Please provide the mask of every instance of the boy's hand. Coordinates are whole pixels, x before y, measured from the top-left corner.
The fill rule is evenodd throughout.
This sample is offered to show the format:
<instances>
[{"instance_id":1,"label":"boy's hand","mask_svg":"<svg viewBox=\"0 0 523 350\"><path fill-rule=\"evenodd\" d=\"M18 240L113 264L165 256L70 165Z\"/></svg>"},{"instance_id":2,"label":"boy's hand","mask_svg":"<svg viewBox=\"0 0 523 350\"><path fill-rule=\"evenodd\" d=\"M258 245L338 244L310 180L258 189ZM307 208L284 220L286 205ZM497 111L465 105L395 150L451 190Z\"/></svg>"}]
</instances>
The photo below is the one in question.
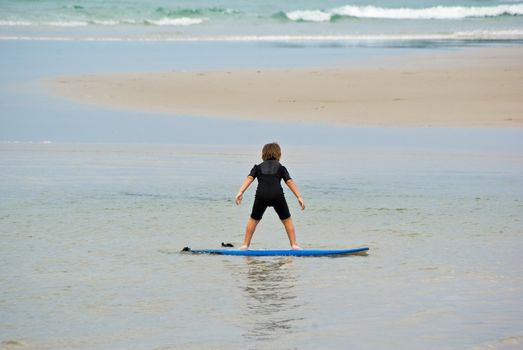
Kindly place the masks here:
<instances>
[{"instance_id":1,"label":"boy's hand","mask_svg":"<svg viewBox=\"0 0 523 350\"><path fill-rule=\"evenodd\" d=\"M306 209L305 208L305 204L303 199L300 195L298 198L298 200L299 204L302 210Z\"/></svg>"},{"instance_id":2,"label":"boy's hand","mask_svg":"<svg viewBox=\"0 0 523 350\"><path fill-rule=\"evenodd\" d=\"M237 205L240 205L241 202L243 197L243 193L239 192L238 193L235 198L235 201Z\"/></svg>"}]
</instances>

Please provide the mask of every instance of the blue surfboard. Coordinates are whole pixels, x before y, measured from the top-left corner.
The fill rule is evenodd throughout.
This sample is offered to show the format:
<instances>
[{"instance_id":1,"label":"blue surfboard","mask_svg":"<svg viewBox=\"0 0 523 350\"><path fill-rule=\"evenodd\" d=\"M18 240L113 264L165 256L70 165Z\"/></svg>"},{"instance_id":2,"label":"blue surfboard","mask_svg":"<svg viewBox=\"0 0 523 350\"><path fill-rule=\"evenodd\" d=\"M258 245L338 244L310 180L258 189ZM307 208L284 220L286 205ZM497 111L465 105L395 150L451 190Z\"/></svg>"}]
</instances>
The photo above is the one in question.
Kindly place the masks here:
<instances>
[{"instance_id":1,"label":"blue surfboard","mask_svg":"<svg viewBox=\"0 0 523 350\"><path fill-rule=\"evenodd\" d=\"M361 247L363 248L347 249L313 249L291 250L250 250L228 249L211 249L195 250L186 248L182 251L191 253L202 254L232 255L235 256L307 256L311 257L326 256L337 256L355 254L365 254L370 249L367 247Z\"/></svg>"}]
</instances>

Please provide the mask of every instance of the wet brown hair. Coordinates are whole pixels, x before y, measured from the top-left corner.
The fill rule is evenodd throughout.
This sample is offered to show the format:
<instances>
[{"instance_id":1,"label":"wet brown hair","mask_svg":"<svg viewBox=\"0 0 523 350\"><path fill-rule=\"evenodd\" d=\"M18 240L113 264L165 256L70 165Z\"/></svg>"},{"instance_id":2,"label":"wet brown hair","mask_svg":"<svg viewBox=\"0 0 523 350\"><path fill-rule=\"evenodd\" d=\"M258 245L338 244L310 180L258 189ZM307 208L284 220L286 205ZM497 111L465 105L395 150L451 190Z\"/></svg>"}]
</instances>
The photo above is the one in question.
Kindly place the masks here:
<instances>
[{"instance_id":1,"label":"wet brown hair","mask_svg":"<svg viewBox=\"0 0 523 350\"><path fill-rule=\"evenodd\" d=\"M281 157L281 149L278 143L274 142L272 143L265 144L262 150L262 160L264 161L272 159L275 159L279 161Z\"/></svg>"}]
</instances>

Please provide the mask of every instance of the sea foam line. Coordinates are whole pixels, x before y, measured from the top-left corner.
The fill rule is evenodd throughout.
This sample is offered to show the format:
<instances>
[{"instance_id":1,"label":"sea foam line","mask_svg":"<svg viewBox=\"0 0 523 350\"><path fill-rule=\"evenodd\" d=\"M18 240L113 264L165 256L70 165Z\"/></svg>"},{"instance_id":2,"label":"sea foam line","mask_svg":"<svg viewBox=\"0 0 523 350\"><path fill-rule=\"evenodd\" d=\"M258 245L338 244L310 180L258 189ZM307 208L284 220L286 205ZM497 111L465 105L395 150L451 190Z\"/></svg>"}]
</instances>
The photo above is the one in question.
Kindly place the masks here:
<instances>
[{"instance_id":1,"label":"sea foam line","mask_svg":"<svg viewBox=\"0 0 523 350\"><path fill-rule=\"evenodd\" d=\"M208 20L207 18L196 18L182 17L180 18L165 18L158 20L148 20L144 21L148 24L151 24L161 26L188 26L200 24Z\"/></svg>"},{"instance_id":2,"label":"sea foam line","mask_svg":"<svg viewBox=\"0 0 523 350\"><path fill-rule=\"evenodd\" d=\"M218 36L164 36L156 37L152 36L136 37L76 37L54 36L0 36L0 40L7 41L96 41L104 42L113 41L160 42L339 42L378 41L404 41L427 40L523 40L523 30L506 30L502 31L470 31L447 33L400 34L354 35L240 35Z\"/></svg>"},{"instance_id":3,"label":"sea foam line","mask_svg":"<svg viewBox=\"0 0 523 350\"><path fill-rule=\"evenodd\" d=\"M112 26L123 25L144 25L167 26L188 26L200 24L205 22L209 19L203 18L178 17L178 18L147 19L141 20L132 19L110 20L69 21L34 22L21 20L20 21L12 20L0 20L0 26L15 27L41 26L58 27L82 27L90 25Z\"/></svg>"},{"instance_id":4,"label":"sea foam line","mask_svg":"<svg viewBox=\"0 0 523 350\"><path fill-rule=\"evenodd\" d=\"M473 17L495 17L505 15L511 15L518 16L523 15L523 4L517 4L513 5L505 5L474 7L452 6L439 6L427 8L385 8L373 6L353 6L349 5L329 10L301 10L286 12L285 14L288 19L294 21L326 22L332 20L336 17L347 17L377 19L438 19L442 20L447 19L461 19Z\"/></svg>"}]
</instances>

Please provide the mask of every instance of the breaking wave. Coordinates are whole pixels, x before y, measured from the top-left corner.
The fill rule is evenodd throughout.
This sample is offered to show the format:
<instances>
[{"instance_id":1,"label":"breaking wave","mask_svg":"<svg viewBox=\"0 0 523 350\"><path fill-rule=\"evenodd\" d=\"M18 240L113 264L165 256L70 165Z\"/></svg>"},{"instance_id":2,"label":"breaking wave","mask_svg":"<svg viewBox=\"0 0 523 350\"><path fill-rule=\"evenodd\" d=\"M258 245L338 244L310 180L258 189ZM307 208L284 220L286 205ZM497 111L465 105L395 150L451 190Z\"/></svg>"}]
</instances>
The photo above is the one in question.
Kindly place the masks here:
<instances>
[{"instance_id":1,"label":"breaking wave","mask_svg":"<svg viewBox=\"0 0 523 350\"><path fill-rule=\"evenodd\" d=\"M515 16L519 16L523 15L523 4L516 4L514 5L506 5L475 7L451 6L440 6L425 8L385 8L373 6L353 6L349 5L329 10L302 10L286 12L284 13L287 19L294 21L325 22L334 20L340 17L379 19L437 19L441 20L450 19L462 19L476 17L495 17L507 15Z\"/></svg>"}]
</instances>

